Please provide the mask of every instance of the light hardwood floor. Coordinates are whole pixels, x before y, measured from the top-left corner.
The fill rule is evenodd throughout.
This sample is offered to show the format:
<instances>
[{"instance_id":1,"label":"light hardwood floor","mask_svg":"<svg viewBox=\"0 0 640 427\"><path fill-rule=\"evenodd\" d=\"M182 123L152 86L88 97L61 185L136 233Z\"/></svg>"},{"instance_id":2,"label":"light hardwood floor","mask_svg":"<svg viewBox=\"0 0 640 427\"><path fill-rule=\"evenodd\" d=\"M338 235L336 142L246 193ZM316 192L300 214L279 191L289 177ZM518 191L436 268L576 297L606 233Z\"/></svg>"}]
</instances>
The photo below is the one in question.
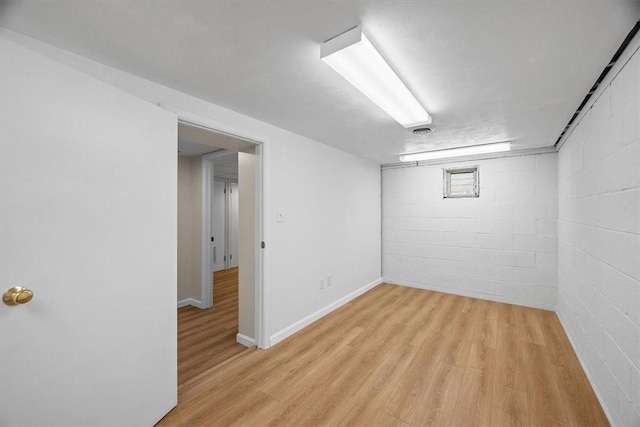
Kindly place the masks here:
<instances>
[{"instance_id":1,"label":"light hardwood floor","mask_svg":"<svg viewBox=\"0 0 640 427\"><path fill-rule=\"evenodd\" d=\"M392 285L383 284L268 350L249 350L234 360L192 379L179 387L179 405L160 422L159 426L251 426L376 425L405 426L446 425L461 426L490 425L494 426L609 425L555 314L551 312Z\"/></svg>"},{"instance_id":2,"label":"light hardwood floor","mask_svg":"<svg viewBox=\"0 0 640 427\"><path fill-rule=\"evenodd\" d=\"M194 377L245 350L244 346L236 342L236 334L238 330L238 268L214 272L214 307L204 310L189 306L178 309L178 384L182 384Z\"/></svg>"}]
</instances>

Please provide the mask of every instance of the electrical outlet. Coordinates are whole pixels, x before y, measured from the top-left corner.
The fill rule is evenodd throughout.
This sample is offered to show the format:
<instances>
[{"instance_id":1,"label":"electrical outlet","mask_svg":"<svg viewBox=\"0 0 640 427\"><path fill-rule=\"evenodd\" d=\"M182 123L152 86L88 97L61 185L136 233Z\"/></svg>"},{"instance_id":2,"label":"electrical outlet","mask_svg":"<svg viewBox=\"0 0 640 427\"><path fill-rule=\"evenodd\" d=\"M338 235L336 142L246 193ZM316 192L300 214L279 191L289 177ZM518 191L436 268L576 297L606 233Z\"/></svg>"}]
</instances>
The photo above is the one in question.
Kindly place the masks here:
<instances>
[{"instance_id":1,"label":"electrical outlet","mask_svg":"<svg viewBox=\"0 0 640 427\"><path fill-rule=\"evenodd\" d=\"M332 275L330 274L328 275L327 276L327 286L332 286Z\"/></svg>"},{"instance_id":2,"label":"electrical outlet","mask_svg":"<svg viewBox=\"0 0 640 427\"><path fill-rule=\"evenodd\" d=\"M324 278L320 278L319 281L319 286L321 290L324 289Z\"/></svg>"}]
</instances>

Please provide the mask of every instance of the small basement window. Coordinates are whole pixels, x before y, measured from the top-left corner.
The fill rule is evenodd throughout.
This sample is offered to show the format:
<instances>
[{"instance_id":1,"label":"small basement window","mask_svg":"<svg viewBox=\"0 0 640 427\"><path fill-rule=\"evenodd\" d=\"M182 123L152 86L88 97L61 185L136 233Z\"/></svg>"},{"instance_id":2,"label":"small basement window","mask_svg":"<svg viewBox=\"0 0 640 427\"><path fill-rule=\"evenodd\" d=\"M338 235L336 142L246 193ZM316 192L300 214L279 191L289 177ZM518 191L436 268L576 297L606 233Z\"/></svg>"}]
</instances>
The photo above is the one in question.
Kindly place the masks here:
<instances>
[{"instance_id":1,"label":"small basement window","mask_svg":"<svg viewBox=\"0 0 640 427\"><path fill-rule=\"evenodd\" d=\"M479 174L477 165L472 167L449 169L444 169L444 198L479 197Z\"/></svg>"}]
</instances>

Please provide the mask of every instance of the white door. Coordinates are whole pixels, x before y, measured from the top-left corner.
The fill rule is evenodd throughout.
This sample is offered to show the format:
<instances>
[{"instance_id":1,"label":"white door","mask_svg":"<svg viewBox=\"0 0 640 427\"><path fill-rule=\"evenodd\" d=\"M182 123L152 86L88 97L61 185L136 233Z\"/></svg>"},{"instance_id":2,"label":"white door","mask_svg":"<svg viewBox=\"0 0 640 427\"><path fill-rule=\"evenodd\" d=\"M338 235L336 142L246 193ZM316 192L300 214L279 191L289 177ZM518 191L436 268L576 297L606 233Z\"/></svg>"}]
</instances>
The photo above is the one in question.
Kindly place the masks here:
<instances>
[{"instance_id":1,"label":"white door","mask_svg":"<svg viewBox=\"0 0 640 427\"><path fill-rule=\"evenodd\" d=\"M229 207L229 255L230 259L229 264L229 268L238 267L239 263L238 252L238 224L239 220L238 199L238 182L230 182Z\"/></svg>"},{"instance_id":2,"label":"white door","mask_svg":"<svg viewBox=\"0 0 640 427\"><path fill-rule=\"evenodd\" d=\"M176 201L176 161L177 121L176 116L24 47L0 33L0 292L19 284L34 291L34 299L23 305L10 306L0 303L0 425L153 425L176 404Z\"/></svg>"},{"instance_id":3,"label":"white door","mask_svg":"<svg viewBox=\"0 0 640 427\"><path fill-rule=\"evenodd\" d=\"M214 272L226 269L226 237L225 235L226 229L225 225L226 221L226 181L222 180L214 180L214 190L212 212L212 220L213 240L212 244L213 270Z\"/></svg>"}]
</instances>

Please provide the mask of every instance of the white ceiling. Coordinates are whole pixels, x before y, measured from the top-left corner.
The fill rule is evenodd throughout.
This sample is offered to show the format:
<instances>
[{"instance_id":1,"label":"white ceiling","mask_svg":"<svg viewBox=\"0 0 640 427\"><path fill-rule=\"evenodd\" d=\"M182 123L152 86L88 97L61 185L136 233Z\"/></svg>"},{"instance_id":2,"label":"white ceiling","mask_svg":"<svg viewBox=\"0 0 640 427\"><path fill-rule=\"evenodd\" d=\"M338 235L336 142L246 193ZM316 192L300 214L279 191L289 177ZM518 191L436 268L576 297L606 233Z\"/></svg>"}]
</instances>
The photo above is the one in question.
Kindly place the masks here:
<instances>
[{"instance_id":1,"label":"white ceiling","mask_svg":"<svg viewBox=\"0 0 640 427\"><path fill-rule=\"evenodd\" d=\"M217 148L207 145L203 145L198 143L192 142L188 140L178 139L178 155L186 157L198 157L203 155L213 153L224 149Z\"/></svg>"},{"instance_id":2,"label":"white ceiling","mask_svg":"<svg viewBox=\"0 0 640 427\"><path fill-rule=\"evenodd\" d=\"M190 125L180 122L178 125L178 145L179 151L182 147L193 153L200 150L200 153L195 155L200 155L212 152L222 149L235 152L255 153L255 143L250 142L234 136L220 132L216 132L194 125Z\"/></svg>"},{"instance_id":3,"label":"white ceiling","mask_svg":"<svg viewBox=\"0 0 640 427\"><path fill-rule=\"evenodd\" d=\"M383 164L397 161L400 153L505 140L515 140L514 148L552 146L585 95L640 15L639 0L573 0L365 1L237 1L227 0L205 1L91 1L5 0L0 7L0 26L19 32L107 64ZM340 77L319 58L320 43L358 24L433 116L435 132L419 136L411 134Z\"/></svg>"}]
</instances>

